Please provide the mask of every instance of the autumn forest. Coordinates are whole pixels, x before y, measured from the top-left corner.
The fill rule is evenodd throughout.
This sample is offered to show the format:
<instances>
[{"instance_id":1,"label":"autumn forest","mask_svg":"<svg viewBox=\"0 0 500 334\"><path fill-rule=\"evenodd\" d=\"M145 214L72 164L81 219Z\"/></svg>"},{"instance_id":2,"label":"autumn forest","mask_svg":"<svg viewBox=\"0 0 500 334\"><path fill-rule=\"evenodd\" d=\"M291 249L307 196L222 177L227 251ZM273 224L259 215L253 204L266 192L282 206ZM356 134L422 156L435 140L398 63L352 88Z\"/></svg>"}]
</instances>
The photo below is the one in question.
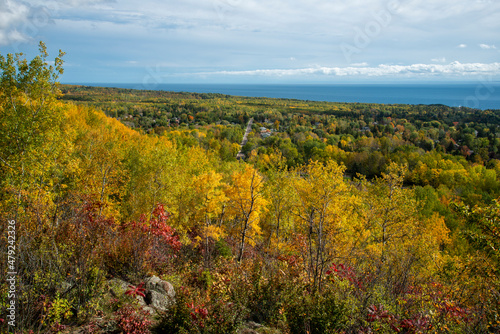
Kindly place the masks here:
<instances>
[{"instance_id":1,"label":"autumn forest","mask_svg":"<svg viewBox=\"0 0 500 334\"><path fill-rule=\"evenodd\" d=\"M21 55L0 55L0 266L4 277L14 276L14 280L0 280L0 331L7 333L451 333L496 333L500 332L500 159L500 111L450 107L442 105L392 105L323 102L66 85L58 84L63 71L63 52L51 62L44 45L40 44L40 55L29 61ZM154 276L170 284L176 292L167 309L143 306L138 300L148 292L144 282ZM120 294L109 287L112 279L128 283ZM241 146L248 123L250 132Z\"/></svg>"}]
</instances>

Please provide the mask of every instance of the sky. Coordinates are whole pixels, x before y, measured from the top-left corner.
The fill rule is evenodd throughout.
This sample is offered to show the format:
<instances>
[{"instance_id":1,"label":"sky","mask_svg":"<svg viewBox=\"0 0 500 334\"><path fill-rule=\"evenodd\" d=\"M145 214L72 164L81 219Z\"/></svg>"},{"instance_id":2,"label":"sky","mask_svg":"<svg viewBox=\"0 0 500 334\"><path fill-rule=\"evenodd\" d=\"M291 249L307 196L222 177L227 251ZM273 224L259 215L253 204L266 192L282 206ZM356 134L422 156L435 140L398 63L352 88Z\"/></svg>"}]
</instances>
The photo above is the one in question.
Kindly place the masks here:
<instances>
[{"instance_id":1,"label":"sky","mask_svg":"<svg viewBox=\"0 0 500 334\"><path fill-rule=\"evenodd\" d=\"M0 54L23 52L29 59L37 55L38 41L45 41L51 57L55 57L60 49L66 52L62 83L139 83L149 87L164 83L312 83L464 81L487 82L500 80L500 0L223 0L24 0L0 0Z\"/></svg>"}]
</instances>

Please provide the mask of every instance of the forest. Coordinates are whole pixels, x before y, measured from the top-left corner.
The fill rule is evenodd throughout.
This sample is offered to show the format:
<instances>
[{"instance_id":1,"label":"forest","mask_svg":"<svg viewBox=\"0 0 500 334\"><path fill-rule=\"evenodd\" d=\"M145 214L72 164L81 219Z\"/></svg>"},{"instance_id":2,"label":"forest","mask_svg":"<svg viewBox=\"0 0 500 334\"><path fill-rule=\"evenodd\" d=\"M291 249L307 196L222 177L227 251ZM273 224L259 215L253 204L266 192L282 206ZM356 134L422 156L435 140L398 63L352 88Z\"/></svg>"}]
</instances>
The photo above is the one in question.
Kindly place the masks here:
<instances>
[{"instance_id":1,"label":"forest","mask_svg":"<svg viewBox=\"0 0 500 334\"><path fill-rule=\"evenodd\" d=\"M27 61L22 54L0 55L0 266L5 278L0 285L0 331L8 333L474 333L496 333L500 331L500 111L449 107L442 105L392 105L320 102L179 92L150 91L58 84L63 71L63 51L52 62L42 42L39 56ZM175 292L167 309L144 306L152 276L169 283ZM250 119L252 128L243 147L239 147ZM116 281L127 283L120 292L111 285ZM244 159L235 159L241 148Z\"/></svg>"}]
</instances>

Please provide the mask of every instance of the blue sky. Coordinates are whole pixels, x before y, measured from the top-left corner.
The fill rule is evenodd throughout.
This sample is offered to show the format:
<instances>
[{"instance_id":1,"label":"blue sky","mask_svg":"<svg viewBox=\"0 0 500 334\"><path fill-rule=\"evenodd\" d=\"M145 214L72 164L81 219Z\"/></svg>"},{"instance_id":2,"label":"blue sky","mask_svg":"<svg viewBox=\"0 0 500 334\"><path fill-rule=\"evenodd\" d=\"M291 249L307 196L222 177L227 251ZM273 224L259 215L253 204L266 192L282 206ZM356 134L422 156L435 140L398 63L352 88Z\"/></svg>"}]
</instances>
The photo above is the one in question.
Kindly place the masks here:
<instances>
[{"instance_id":1,"label":"blue sky","mask_svg":"<svg viewBox=\"0 0 500 334\"><path fill-rule=\"evenodd\" d=\"M36 54L38 40L43 40L54 57L59 49L66 51L64 83L140 83L147 85L166 83L327 83L409 81L500 81L500 1L496 0L268 0L144 0L140 1L122 0L0 0L0 53L25 52L30 57Z\"/></svg>"}]
</instances>

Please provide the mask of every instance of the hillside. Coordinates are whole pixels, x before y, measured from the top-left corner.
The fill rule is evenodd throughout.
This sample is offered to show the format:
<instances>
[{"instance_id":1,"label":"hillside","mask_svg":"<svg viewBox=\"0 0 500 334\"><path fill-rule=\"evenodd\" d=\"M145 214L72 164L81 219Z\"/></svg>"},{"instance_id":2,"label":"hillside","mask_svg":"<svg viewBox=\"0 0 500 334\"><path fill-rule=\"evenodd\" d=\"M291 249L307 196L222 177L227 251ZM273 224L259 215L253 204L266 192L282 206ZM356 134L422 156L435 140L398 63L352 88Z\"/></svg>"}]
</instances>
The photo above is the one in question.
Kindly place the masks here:
<instances>
[{"instance_id":1,"label":"hillside","mask_svg":"<svg viewBox=\"0 0 500 334\"><path fill-rule=\"evenodd\" d=\"M59 56L51 68L43 46L39 58L20 64L12 57L1 57L0 108L0 174L1 270L13 273L14 281L2 281L0 328L21 333L67 333L76 328L92 333L391 333L491 333L500 331L499 231L500 145L498 112L436 106L355 104L238 97L215 94L180 93L57 85L63 67ZM148 293L141 284L155 276L172 283L176 296L170 309L146 312L135 297ZM126 294L109 293L112 278L130 283ZM252 129L242 150L246 160L235 160L249 119Z\"/></svg>"}]
</instances>

